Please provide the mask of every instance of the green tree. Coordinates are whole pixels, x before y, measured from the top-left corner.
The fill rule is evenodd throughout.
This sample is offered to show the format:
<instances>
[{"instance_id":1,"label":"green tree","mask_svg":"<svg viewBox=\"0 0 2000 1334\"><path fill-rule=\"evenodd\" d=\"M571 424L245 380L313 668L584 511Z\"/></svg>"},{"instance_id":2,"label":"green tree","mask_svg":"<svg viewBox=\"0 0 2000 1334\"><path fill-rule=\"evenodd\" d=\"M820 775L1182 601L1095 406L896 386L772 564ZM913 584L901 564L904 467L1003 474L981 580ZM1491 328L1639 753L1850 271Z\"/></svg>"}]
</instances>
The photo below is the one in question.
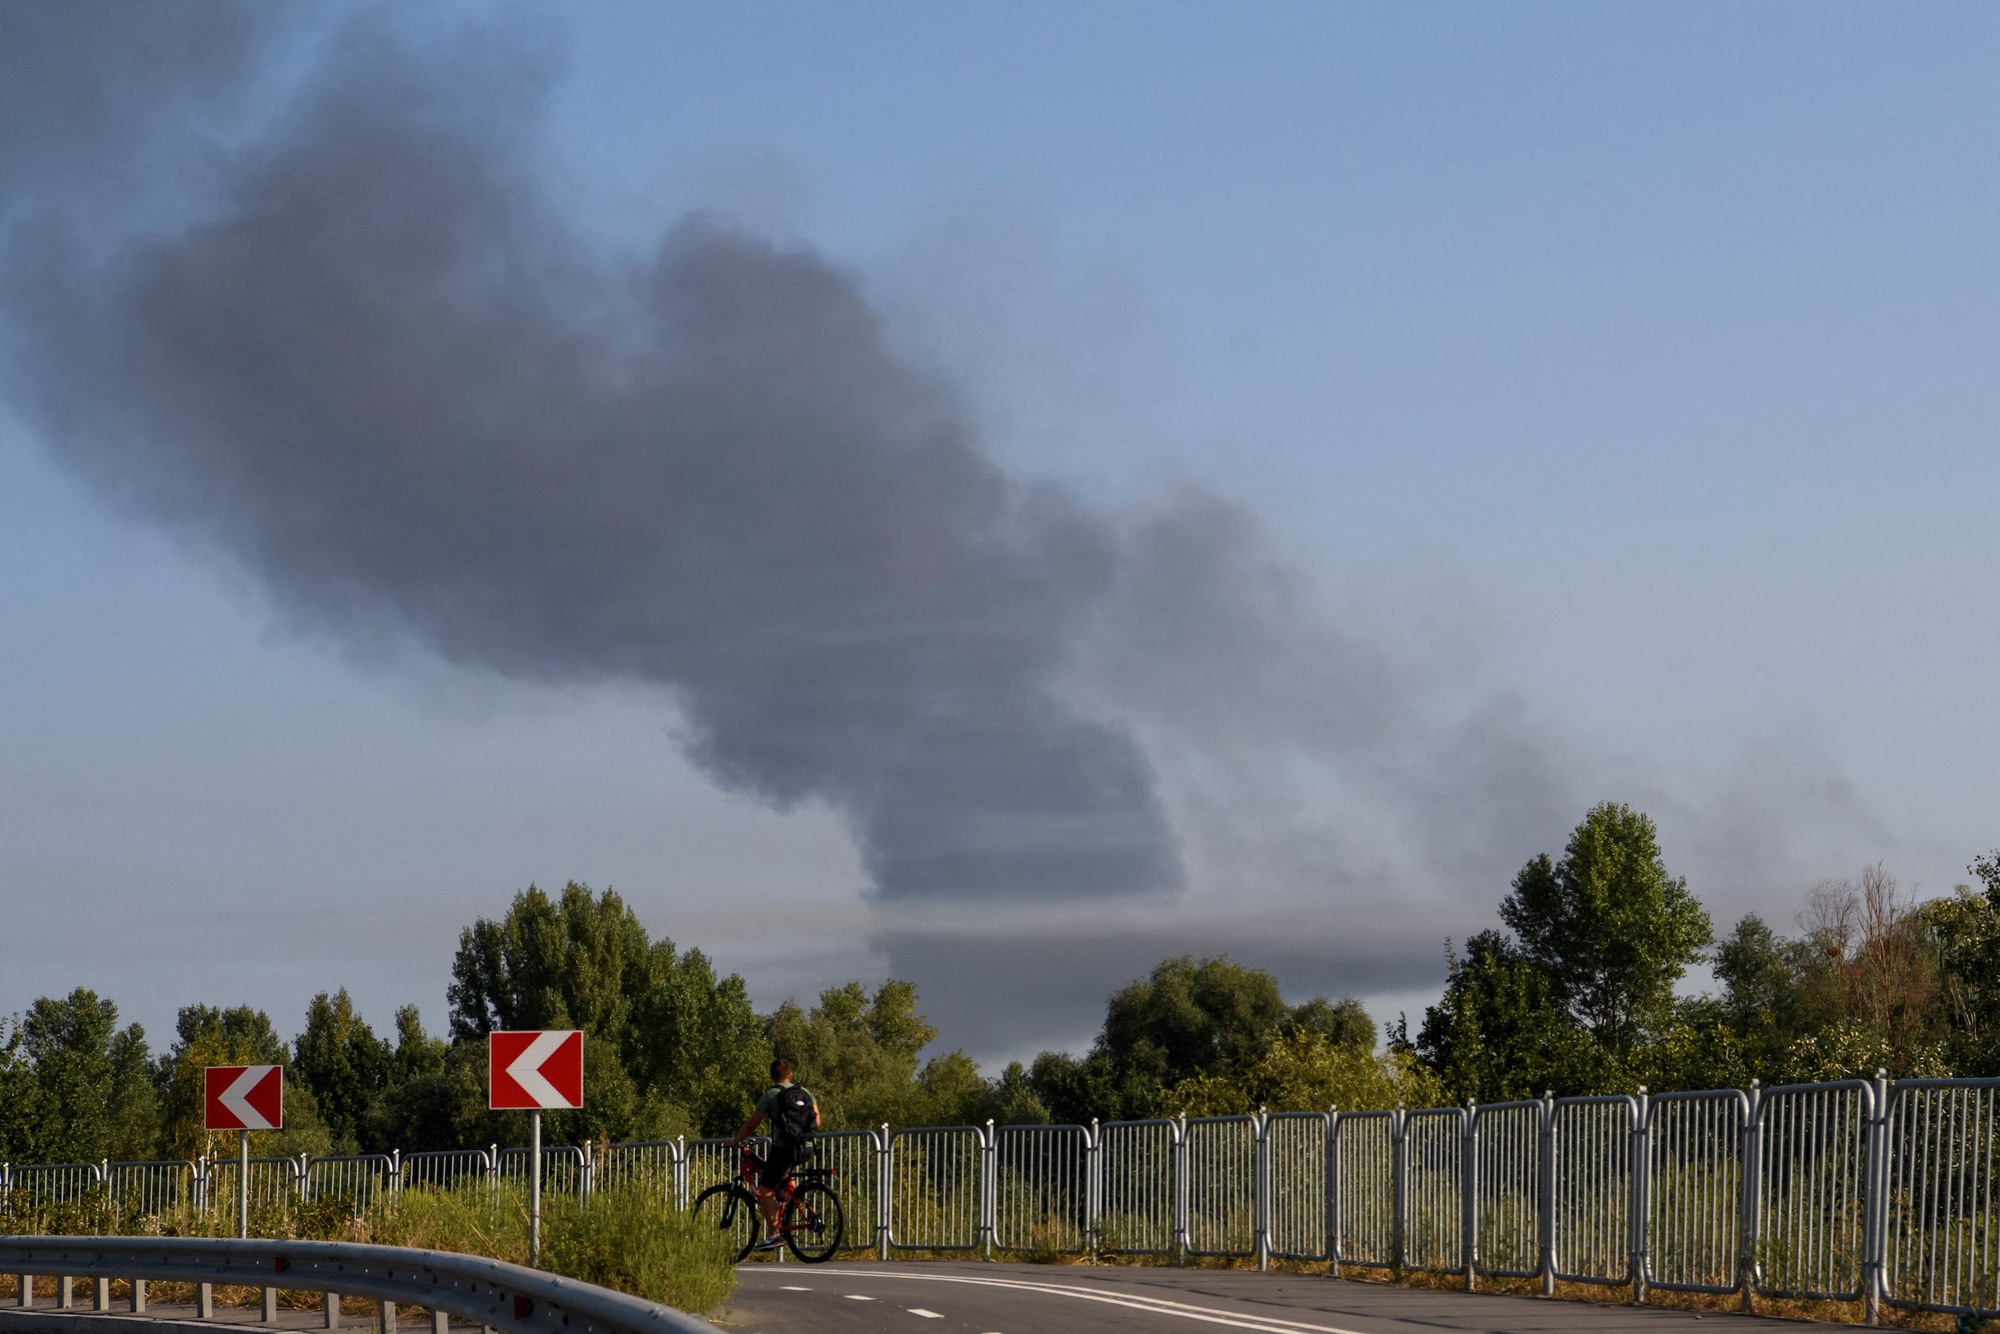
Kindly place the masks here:
<instances>
[{"instance_id":1,"label":"green tree","mask_svg":"<svg viewBox=\"0 0 2000 1334\"><path fill-rule=\"evenodd\" d=\"M1449 960L1447 981L1438 1005L1428 1007L1414 1049L1453 1101L1498 1102L1534 1098L1549 1090L1564 1095L1600 1092L1620 1080L1600 1045L1567 1008L1558 1003L1550 975L1501 932L1485 931L1469 939L1463 955Z\"/></svg>"},{"instance_id":2,"label":"green tree","mask_svg":"<svg viewBox=\"0 0 2000 1334\"><path fill-rule=\"evenodd\" d=\"M1180 1104L1174 1091L1201 1077L1220 1088L1261 1062L1275 1041L1288 1034L1313 1034L1333 1045L1372 1052L1375 1029L1365 1010L1350 996L1334 1002L1317 996L1295 1007L1285 1003L1275 976L1220 956L1199 959L1185 955L1162 960L1147 976L1119 990L1109 999L1104 1025L1087 1057L1045 1052L1027 1069L1026 1084L1038 1103L1059 1123L1082 1123L1092 1119L1133 1119L1172 1114Z\"/></svg>"},{"instance_id":3,"label":"green tree","mask_svg":"<svg viewBox=\"0 0 2000 1334\"><path fill-rule=\"evenodd\" d=\"M719 978L698 949L679 954L670 940L652 941L629 907L610 889L594 897L588 887L571 881L554 900L533 885L518 895L501 921L480 920L462 933L449 990L452 1037L459 1044L477 1043L483 1070L484 1035L495 1029L579 1028L586 1034L585 1111L551 1118L548 1133L583 1138L656 1137L691 1129L713 1135L733 1130L752 1105L769 1061L768 1047L740 976ZM468 1108L453 1116L461 1131L476 1124ZM513 1124L502 1119L488 1123L497 1132Z\"/></svg>"},{"instance_id":4,"label":"green tree","mask_svg":"<svg viewBox=\"0 0 2000 1334\"><path fill-rule=\"evenodd\" d=\"M1574 831L1559 861L1540 854L1523 868L1499 910L1502 921L1515 935L1521 959L1548 979L1547 1000L1569 1013L1618 1061L1629 1059L1649 1028L1672 1016L1675 986L1690 965L1700 960L1712 937L1709 916L1681 880L1667 873L1652 819L1621 804L1607 802L1594 807Z\"/></svg>"},{"instance_id":5,"label":"green tree","mask_svg":"<svg viewBox=\"0 0 2000 1334\"><path fill-rule=\"evenodd\" d=\"M293 1070L300 1084L311 1092L330 1133L335 1153L358 1153L369 1106L387 1087L393 1051L356 1012L344 987L333 996L321 991L309 1004L305 1029L295 1040Z\"/></svg>"},{"instance_id":6,"label":"green tree","mask_svg":"<svg viewBox=\"0 0 2000 1334\"><path fill-rule=\"evenodd\" d=\"M1337 1041L1314 1029L1294 1027L1276 1036L1254 1064L1229 1076L1199 1075L1176 1086L1171 1095L1180 1110L1191 1116L1244 1114L1268 1107L1271 1111L1320 1111L1332 1106L1349 1111L1431 1106L1443 1099L1441 1082L1408 1049L1392 1047L1380 1053L1353 1041Z\"/></svg>"},{"instance_id":7,"label":"green tree","mask_svg":"<svg viewBox=\"0 0 2000 1334\"><path fill-rule=\"evenodd\" d=\"M31 1124L28 1151L40 1160L58 1162L93 1161L130 1150L150 1148L153 1117L143 1031L136 1025L118 1029L116 1004L79 987L66 998L40 998L29 1008L21 1028L23 1051L33 1070L33 1090L28 1100Z\"/></svg>"},{"instance_id":8,"label":"green tree","mask_svg":"<svg viewBox=\"0 0 2000 1334\"><path fill-rule=\"evenodd\" d=\"M903 1125L932 1122L930 1110L939 1099L920 1090L921 1052L938 1034L917 1009L917 990L907 981L888 979L871 994L858 981L824 990L810 1012L789 1000L765 1020L769 1049L793 1063L798 1080L814 1091L826 1127L848 1129L888 1123ZM932 1081L956 1078L940 1069Z\"/></svg>"},{"instance_id":9,"label":"green tree","mask_svg":"<svg viewBox=\"0 0 2000 1334\"><path fill-rule=\"evenodd\" d=\"M23 1049L21 1027L18 1017L0 1017L0 1161L32 1160L35 1131L34 1121L36 1096L33 1070Z\"/></svg>"},{"instance_id":10,"label":"green tree","mask_svg":"<svg viewBox=\"0 0 2000 1334\"><path fill-rule=\"evenodd\" d=\"M2000 849L1975 859L1969 869L1980 883L1979 888L1960 884L1952 897L1929 901L1916 909L1913 926L1924 934L1936 963L1939 984L1938 1009L1947 1028L1952 1073L1974 1076L2000 1075Z\"/></svg>"}]
</instances>

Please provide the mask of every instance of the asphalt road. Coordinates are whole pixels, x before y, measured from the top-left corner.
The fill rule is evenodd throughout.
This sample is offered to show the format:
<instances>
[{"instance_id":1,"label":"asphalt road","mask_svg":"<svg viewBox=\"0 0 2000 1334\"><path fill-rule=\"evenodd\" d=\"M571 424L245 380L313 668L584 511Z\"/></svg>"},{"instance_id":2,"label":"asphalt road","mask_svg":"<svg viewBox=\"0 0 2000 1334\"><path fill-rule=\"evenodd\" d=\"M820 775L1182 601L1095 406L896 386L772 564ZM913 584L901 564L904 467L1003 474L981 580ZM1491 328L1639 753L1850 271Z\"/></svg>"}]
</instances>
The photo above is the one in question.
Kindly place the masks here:
<instances>
[{"instance_id":1,"label":"asphalt road","mask_svg":"<svg viewBox=\"0 0 2000 1334\"><path fill-rule=\"evenodd\" d=\"M1307 1275L1225 1270L976 1263L837 1263L822 1266L758 1263L739 1266L737 1293L711 1320L732 1334L823 1334L907 1330L914 1334L1127 1334L1218 1326L1277 1334L1431 1334L1459 1331L1649 1334L1700 1330L1708 1334L1810 1329L1796 1321L1462 1292L1420 1290Z\"/></svg>"}]
</instances>

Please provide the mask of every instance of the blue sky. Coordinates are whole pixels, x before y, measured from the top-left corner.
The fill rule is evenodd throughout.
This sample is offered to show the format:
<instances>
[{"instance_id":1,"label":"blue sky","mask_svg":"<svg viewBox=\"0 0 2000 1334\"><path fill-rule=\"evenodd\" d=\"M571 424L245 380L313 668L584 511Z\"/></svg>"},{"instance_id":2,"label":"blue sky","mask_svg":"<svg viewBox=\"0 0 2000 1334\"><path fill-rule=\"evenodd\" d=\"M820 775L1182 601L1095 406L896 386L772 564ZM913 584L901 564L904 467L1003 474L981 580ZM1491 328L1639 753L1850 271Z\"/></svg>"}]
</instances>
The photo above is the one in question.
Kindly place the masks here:
<instances>
[{"instance_id":1,"label":"blue sky","mask_svg":"<svg viewBox=\"0 0 2000 1334\"><path fill-rule=\"evenodd\" d=\"M683 211L706 208L817 249L861 283L903 354L961 392L988 454L1017 477L1056 477L1105 511L1140 510L1192 482L1244 506L1329 621L1417 681L1440 717L1506 710L1568 764L1582 800L1629 799L1659 817L1668 859L1725 925L1750 908L1786 924L1808 885L1879 859L1920 895L1946 892L1994 844L2000 560L1992 541L2000 297L2000 19L1984 7L1119 5L681 7L595 4L481 22L533 23L568 52L535 152L567 220L608 251L642 252ZM1104 940L1057 1004L997 1003L968 972L926 964L901 906L875 901L843 819L819 802L782 812L717 786L677 754L672 691L636 685L545 687L302 626L257 577L201 539L112 507L20 416L0 430L0 880L9 887L0 1012L85 983L164 1036L178 1004L251 1000L293 1027L312 992L345 984L377 1022L411 1000L438 1026L456 930L530 881L617 886L655 929L743 971L762 1005L849 977L914 971L946 1042L990 1059L1089 1039L1106 992L1167 951L1223 946L1305 990L1357 990L1380 1012L1422 1007L1442 973L1443 941L1485 927L1512 871L1583 814L1521 826L1448 875L1373 845L1366 779L1285 778L1298 757L1239 745L1178 763L1148 734L1171 791L1214 800L1186 825L1191 883L1179 900L1058 928ZM266 54L246 124L274 108L325 40L309 32ZM1032 940L1037 907L930 922L954 943ZM1222 876L1251 830L1268 867Z\"/></svg>"}]
</instances>

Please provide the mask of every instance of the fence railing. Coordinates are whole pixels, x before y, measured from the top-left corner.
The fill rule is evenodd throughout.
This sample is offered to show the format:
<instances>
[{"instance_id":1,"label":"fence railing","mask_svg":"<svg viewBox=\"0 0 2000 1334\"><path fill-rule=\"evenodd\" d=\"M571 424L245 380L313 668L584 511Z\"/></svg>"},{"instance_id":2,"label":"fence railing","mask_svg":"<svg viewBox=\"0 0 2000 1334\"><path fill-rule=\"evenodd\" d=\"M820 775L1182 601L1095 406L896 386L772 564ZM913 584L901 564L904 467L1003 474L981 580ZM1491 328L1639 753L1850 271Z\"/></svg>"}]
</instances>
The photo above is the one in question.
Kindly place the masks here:
<instances>
[{"instance_id":1,"label":"fence railing","mask_svg":"<svg viewBox=\"0 0 2000 1334\"><path fill-rule=\"evenodd\" d=\"M915 1252L1219 1256L1458 1274L1469 1287L1483 1277L1630 1286L1639 1301L1648 1289L1826 1298L1941 1312L2000 1316L2000 1080L1886 1080L1613 1097L1551 1098L1481 1107L1311 1112L1058 1126L882 1128L822 1134L818 1151L847 1207L849 1241L883 1256ZM147 1216L184 1208L230 1213L236 1206L234 1160L0 1166L0 1195L17 1225L90 1219L106 1230L143 1228ZM525 1149L252 1160L252 1226L296 1205L337 1201L360 1212L403 1191L517 1181L527 1174ZM736 1170L728 1139L545 1147L544 1189L579 1193L637 1184L682 1204Z\"/></svg>"}]
</instances>

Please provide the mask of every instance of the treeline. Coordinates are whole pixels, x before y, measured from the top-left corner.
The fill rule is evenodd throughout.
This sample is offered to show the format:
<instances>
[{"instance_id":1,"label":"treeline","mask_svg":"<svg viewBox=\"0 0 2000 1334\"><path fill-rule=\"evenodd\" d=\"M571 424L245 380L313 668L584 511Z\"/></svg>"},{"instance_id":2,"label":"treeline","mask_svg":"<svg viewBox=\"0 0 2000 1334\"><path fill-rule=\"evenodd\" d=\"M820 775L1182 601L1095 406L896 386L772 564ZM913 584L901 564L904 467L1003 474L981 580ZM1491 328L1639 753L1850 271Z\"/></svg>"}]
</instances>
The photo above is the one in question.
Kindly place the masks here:
<instances>
[{"instance_id":1,"label":"treeline","mask_svg":"<svg viewBox=\"0 0 2000 1334\"><path fill-rule=\"evenodd\" d=\"M1447 985L1413 1037L1402 1017L1383 1030L1353 997L1287 1003L1272 975L1224 958L1172 957L1110 997L1100 1035L1085 1055L1049 1052L988 1079L960 1050L923 1057L936 1038L908 982L850 983L758 1015L739 976L719 976L702 951L651 938L619 895L572 883L553 896L531 886L503 914L465 929L452 964L447 1036L427 1033L414 1006L396 1012L392 1033L377 1034L342 992L317 995L289 1043L261 1010L197 1005L181 1010L169 1048L155 1057L139 1025L119 1026L116 1005L83 988L0 1023L0 1158L22 1162L195 1157L212 1147L200 1123L204 1065L277 1062L288 1066L286 1129L256 1137L256 1153L314 1154L522 1144L525 1114L488 1112L485 1034L494 1029L581 1028L586 1036L586 1109L548 1116L544 1132L557 1143L729 1134L748 1112L774 1054L785 1054L818 1097L828 1126L1071 1122L1286 1108L1415 1106L1568 1094L1789 1082L1867 1075L2000 1075L2000 851L1971 864L1981 888L1909 903L1881 867L1811 889L1792 936L1748 915L1718 942L1705 908L1666 867L1649 818L1609 802L1590 811L1559 856L1538 856L1521 869L1499 909L1504 929L1478 933L1450 955ZM1712 993L1682 995L1688 969L1706 962L1715 977Z\"/></svg>"}]
</instances>

